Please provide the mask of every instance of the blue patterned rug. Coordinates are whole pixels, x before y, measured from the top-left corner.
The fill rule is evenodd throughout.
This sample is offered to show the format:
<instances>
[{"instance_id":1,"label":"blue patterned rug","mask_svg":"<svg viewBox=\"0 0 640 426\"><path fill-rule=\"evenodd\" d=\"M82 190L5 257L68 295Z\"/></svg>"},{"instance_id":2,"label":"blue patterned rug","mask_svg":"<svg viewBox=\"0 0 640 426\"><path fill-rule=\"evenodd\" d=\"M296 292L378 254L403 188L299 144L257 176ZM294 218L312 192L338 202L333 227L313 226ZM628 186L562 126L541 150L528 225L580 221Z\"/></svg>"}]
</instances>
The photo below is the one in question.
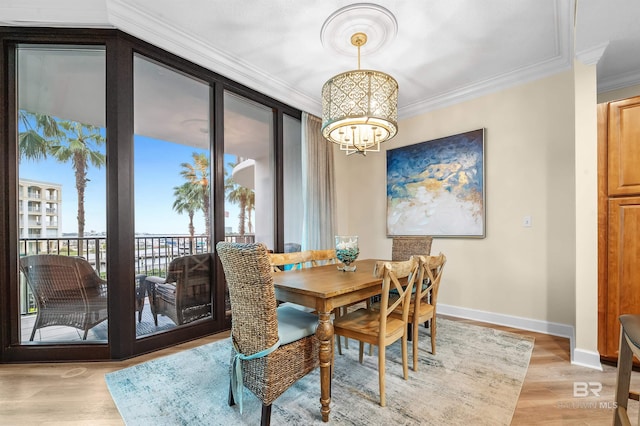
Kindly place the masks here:
<instances>
[{"instance_id":1,"label":"blue patterned rug","mask_svg":"<svg viewBox=\"0 0 640 426\"><path fill-rule=\"evenodd\" d=\"M493 426L510 424L529 362L534 343L533 338L438 318L437 355L431 355L429 330L420 326L419 371L409 370L409 381L403 381L400 346L399 341L387 348L386 387L387 407L379 407L377 356L365 356L364 364L358 364L358 344L352 340L349 351L343 348L343 355L336 355L335 373L333 378L330 423L336 425L489 425ZM127 425L259 425L261 405L257 398L245 389L243 416L239 412L238 406L228 407L227 400L229 378L230 340L226 339L106 374L106 382L119 411ZM272 425L321 425L319 373L317 369L295 384L275 401L272 408ZM412 360L410 350L409 365Z\"/></svg>"}]
</instances>

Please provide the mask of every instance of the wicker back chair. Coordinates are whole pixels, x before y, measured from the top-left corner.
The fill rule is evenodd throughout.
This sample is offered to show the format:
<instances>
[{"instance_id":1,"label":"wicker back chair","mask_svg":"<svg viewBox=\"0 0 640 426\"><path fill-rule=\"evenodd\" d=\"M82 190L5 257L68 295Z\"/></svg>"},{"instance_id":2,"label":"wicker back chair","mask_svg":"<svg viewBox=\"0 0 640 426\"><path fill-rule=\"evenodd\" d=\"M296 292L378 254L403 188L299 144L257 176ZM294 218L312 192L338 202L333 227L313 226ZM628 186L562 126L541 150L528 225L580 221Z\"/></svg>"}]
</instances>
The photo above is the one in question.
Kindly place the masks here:
<instances>
[{"instance_id":1,"label":"wicker back chair","mask_svg":"<svg viewBox=\"0 0 640 426\"><path fill-rule=\"evenodd\" d=\"M262 401L262 424L270 424L271 404L296 381L304 376L318 366L319 342L315 336L316 316L291 307L277 307L271 267L266 246L260 243L254 244L246 244L219 242L215 247L222 264L230 295L232 318L231 338L234 348L232 352L232 371L239 367L235 363L240 356L239 366L241 370L241 383ZM305 332L295 340L287 339L283 327L288 326L300 331L305 323L314 323L314 328ZM239 396L241 409L242 388L233 387L233 373L230 385L229 405L234 405ZM284 313L293 315L293 319L284 317Z\"/></svg>"},{"instance_id":2,"label":"wicker back chair","mask_svg":"<svg viewBox=\"0 0 640 426\"><path fill-rule=\"evenodd\" d=\"M430 255L433 237L429 236L404 236L402 237L393 237L392 246L392 261L404 261L409 260L413 256L426 256Z\"/></svg>"},{"instance_id":3,"label":"wicker back chair","mask_svg":"<svg viewBox=\"0 0 640 426\"><path fill-rule=\"evenodd\" d=\"M82 339L86 340L89 329L108 319L107 302L107 288L106 281L100 278L88 262L82 258L56 255L33 255L21 258L19 263L20 269L34 295L37 307L37 315L30 338L33 342L36 330L49 326L69 326L85 331Z\"/></svg>"},{"instance_id":4,"label":"wicker back chair","mask_svg":"<svg viewBox=\"0 0 640 426\"><path fill-rule=\"evenodd\" d=\"M210 317L212 313L211 292L211 257L210 253L205 253L175 258L169 265L166 279L155 276L148 276L145 281L150 298L150 303L156 327L158 324L156 315L161 314L169 317L177 325L186 324L203 318Z\"/></svg>"}]
</instances>

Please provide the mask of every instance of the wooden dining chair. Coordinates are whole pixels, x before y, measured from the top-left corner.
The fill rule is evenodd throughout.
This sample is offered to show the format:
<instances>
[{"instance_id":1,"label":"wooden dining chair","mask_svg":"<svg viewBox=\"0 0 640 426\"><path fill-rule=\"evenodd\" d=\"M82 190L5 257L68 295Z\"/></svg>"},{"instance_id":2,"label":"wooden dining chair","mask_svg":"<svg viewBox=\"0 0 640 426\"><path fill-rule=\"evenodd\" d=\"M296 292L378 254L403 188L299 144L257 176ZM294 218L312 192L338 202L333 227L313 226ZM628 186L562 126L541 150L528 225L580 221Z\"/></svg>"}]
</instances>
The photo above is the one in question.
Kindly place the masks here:
<instances>
[{"instance_id":1,"label":"wooden dining chair","mask_svg":"<svg viewBox=\"0 0 640 426\"><path fill-rule=\"evenodd\" d=\"M314 267L326 265L332 265L340 263L337 258L336 251L335 249L317 249L308 251L310 252L311 267ZM338 317L347 311L348 306L353 306L351 305L350 305L334 309L334 313L335 317ZM338 335L337 343L338 349L338 353L342 356L342 349L341 340ZM348 350L348 340L349 339L345 338L345 346Z\"/></svg>"},{"instance_id":2,"label":"wooden dining chair","mask_svg":"<svg viewBox=\"0 0 640 426\"><path fill-rule=\"evenodd\" d=\"M260 243L244 244L225 242L219 242L216 246L216 251L221 262L229 291L232 315L231 338L233 347L229 399L229 406L238 403L242 412L242 391L244 386L251 391L262 403L261 425L268 425L270 421L272 403L298 380L316 368L319 363L319 341L315 335L318 319L316 315L286 306L277 306L273 277L266 246Z\"/></svg>"},{"instance_id":3,"label":"wooden dining chair","mask_svg":"<svg viewBox=\"0 0 640 426\"><path fill-rule=\"evenodd\" d=\"M325 250L310 250L310 259L312 267L325 265L330 264L337 264L338 262L335 249L327 249Z\"/></svg>"},{"instance_id":4,"label":"wooden dining chair","mask_svg":"<svg viewBox=\"0 0 640 426\"><path fill-rule=\"evenodd\" d=\"M270 265L273 273L279 273L290 270L297 270L309 267L312 263L312 251L295 251L297 252L274 253L269 252L268 255ZM289 302L280 304L283 306L288 306L308 312L314 312L314 309Z\"/></svg>"},{"instance_id":5,"label":"wooden dining chair","mask_svg":"<svg viewBox=\"0 0 640 426\"><path fill-rule=\"evenodd\" d=\"M310 259L312 267L335 264L341 263L337 260L336 249L327 249L323 250L319 249L320 250L310 250ZM347 312L349 307L363 303L359 301L352 304L335 309L335 317L339 317ZM342 343L340 337L337 338L338 353L342 356ZM349 349L348 338L345 338L345 348ZM371 356L373 352L371 344L368 352ZM368 307L368 300L367 302L366 301Z\"/></svg>"},{"instance_id":6,"label":"wooden dining chair","mask_svg":"<svg viewBox=\"0 0 640 426\"><path fill-rule=\"evenodd\" d=\"M273 272L280 272L286 270L295 270L304 268L309 266L311 261L311 251L297 251L299 252L276 253L268 253L270 264Z\"/></svg>"},{"instance_id":7,"label":"wooden dining chair","mask_svg":"<svg viewBox=\"0 0 640 426\"><path fill-rule=\"evenodd\" d=\"M639 395L637 391L630 391L631 381L631 377L633 369L634 357L640 358L640 315L636 314L625 314L618 317L621 325L617 369L617 375L615 395L613 426L631 425L629 414L627 410L629 399L639 400ZM640 425L640 412L636 424Z\"/></svg>"},{"instance_id":8,"label":"wooden dining chair","mask_svg":"<svg viewBox=\"0 0 640 426\"><path fill-rule=\"evenodd\" d=\"M436 355L436 307L439 289L443 271L446 263L446 256L441 253L437 256L419 256L419 272L415 287L416 287L415 293L412 297L409 307L409 320L412 344L413 370L417 372L418 366L418 328L420 324L430 325L431 339L431 354ZM403 314L403 310L396 307L392 315L398 318L402 318ZM399 296L393 295L389 298L389 305ZM373 305L372 309L379 309L379 305ZM423 285L419 285L420 281Z\"/></svg>"},{"instance_id":9,"label":"wooden dining chair","mask_svg":"<svg viewBox=\"0 0 640 426\"><path fill-rule=\"evenodd\" d=\"M410 300L414 283L418 275L419 265L417 259L411 258L410 260L401 262L378 262L374 271L374 275L382 280L381 303L378 311L370 308L361 308L334 319L334 329L335 335L349 337L359 341L359 360L361 364L363 360L364 342L378 346L378 363L380 398L380 406L386 406L385 389L385 369L386 347L400 339L402 340L403 378L408 380L407 328ZM392 302L389 302L390 290L394 290L400 296ZM398 308L402 310L403 316L399 318L391 314Z\"/></svg>"}]
</instances>

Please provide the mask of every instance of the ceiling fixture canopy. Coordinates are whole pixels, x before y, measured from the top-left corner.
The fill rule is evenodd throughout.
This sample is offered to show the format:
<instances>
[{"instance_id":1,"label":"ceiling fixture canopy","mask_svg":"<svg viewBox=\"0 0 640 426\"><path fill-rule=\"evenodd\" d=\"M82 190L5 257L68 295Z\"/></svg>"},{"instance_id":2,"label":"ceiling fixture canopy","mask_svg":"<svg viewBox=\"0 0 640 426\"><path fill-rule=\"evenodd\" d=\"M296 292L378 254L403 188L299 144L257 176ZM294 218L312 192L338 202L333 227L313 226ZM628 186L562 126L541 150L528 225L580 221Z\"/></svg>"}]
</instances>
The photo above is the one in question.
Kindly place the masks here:
<instances>
[{"instance_id":1,"label":"ceiling fixture canopy","mask_svg":"<svg viewBox=\"0 0 640 426\"><path fill-rule=\"evenodd\" d=\"M380 144L394 137L397 132L397 113L398 85L396 80L388 74L378 71L360 69L360 49L367 41L367 35L361 31L351 35L351 44L358 48L358 69L338 74L327 81L322 88L322 105L323 115L322 132L324 137L336 144L349 155L355 153L366 155L367 152L376 152L380 150Z\"/></svg>"}]
</instances>

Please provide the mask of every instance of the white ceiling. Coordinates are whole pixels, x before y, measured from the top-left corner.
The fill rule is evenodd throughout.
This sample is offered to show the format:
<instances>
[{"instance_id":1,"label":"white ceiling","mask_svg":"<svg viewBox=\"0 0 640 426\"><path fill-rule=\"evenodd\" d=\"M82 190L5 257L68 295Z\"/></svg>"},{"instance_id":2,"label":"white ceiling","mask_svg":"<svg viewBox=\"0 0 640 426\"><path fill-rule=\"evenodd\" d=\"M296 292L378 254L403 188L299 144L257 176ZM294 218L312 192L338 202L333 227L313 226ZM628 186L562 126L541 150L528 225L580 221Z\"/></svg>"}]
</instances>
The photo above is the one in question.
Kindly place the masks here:
<instances>
[{"instance_id":1,"label":"white ceiling","mask_svg":"<svg viewBox=\"0 0 640 426\"><path fill-rule=\"evenodd\" d=\"M381 70L395 77L399 84L399 120L510 86L570 69L574 56L586 63L597 63L598 91L606 91L640 83L640 0L430 0L377 0L375 4L389 11L397 24L397 32L386 33L385 44L372 52L363 47L361 68ZM349 43L344 34L328 34L323 43L320 35L325 20L336 11L355 3L347 0L272 0L268 1L196 0L185 1L165 0L0 0L0 25L116 27L302 110L321 115L320 92L325 81L334 75L357 67L356 50L341 53L331 46ZM346 29L358 27L358 16L351 16ZM375 46L377 34L372 34L369 46Z\"/></svg>"}]
</instances>

